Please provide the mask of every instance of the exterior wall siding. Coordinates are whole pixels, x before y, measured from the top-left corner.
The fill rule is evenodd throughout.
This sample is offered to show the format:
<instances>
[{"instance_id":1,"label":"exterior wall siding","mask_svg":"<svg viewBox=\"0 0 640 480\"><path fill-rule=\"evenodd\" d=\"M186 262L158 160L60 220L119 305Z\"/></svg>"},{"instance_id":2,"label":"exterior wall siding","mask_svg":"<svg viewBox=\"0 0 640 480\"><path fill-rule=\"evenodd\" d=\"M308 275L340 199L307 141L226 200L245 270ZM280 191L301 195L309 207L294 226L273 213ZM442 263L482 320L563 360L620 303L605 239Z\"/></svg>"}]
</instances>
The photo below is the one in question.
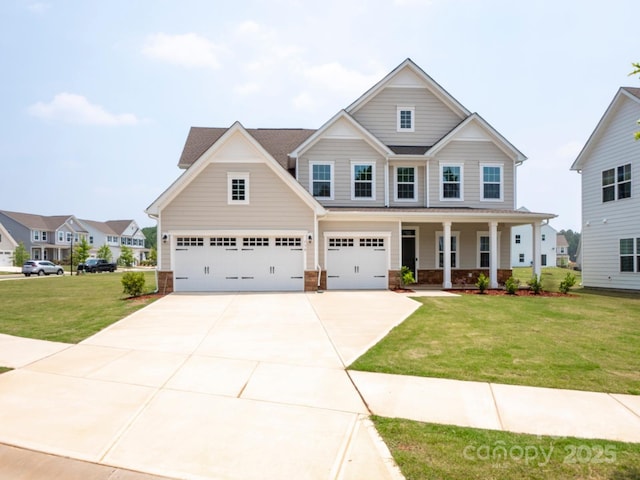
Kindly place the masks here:
<instances>
[{"instance_id":1,"label":"exterior wall siding","mask_svg":"<svg viewBox=\"0 0 640 480\"><path fill-rule=\"evenodd\" d=\"M636 122L640 116L640 105L625 97L612 114L610 122L605 126L599 139L593 146L582 171L582 259L583 285L604 288L640 289L640 273L620 272L619 242L620 238L640 238L640 220L638 216L640 209L640 142L633 140L633 133L637 128ZM631 163L631 197L602 203L602 171L623 165Z\"/></svg>"},{"instance_id":2,"label":"exterior wall siding","mask_svg":"<svg viewBox=\"0 0 640 480\"><path fill-rule=\"evenodd\" d=\"M386 145L429 146L434 144L463 120L459 117L426 88L398 88L386 87L375 97L362 106L353 114L354 118ZM397 107L409 107L415 107L415 132L397 132Z\"/></svg>"},{"instance_id":3,"label":"exterior wall siding","mask_svg":"<svg viewBox=\"0 0 640 480\"><path fill-rule=\"evenodd\" d=\"M532 225L525 225L513 226L511 233L511 243L512 247L511 262L511 266L516 267L528 267L532 265L533 242ZM556 245L557 233L555 229L549 225L541 225L541 232L544 236L544 240L541 241L541 255L547 255L547 261L546 266L556 266ZM520 235L520 243L516 245L515 240L516 235ZM524 254L524 261L520 263L519 258L520 254Z\"/></svg>"},{"instance_id":4,"label":"exterior wall siding","mask_svg":"<svg viewBox=\"0 0 640 480\"><path fill-rule=\"evenodd\" d=\"M304 230L313 233L314 224L314 213L267 165L259 163L214 163L209 165L179 194L162 210L159 224L160 242L162 233L183 230L203 231L216 229L224 230ZM249 205L227 205L227 172L249 172ZM163 244L160 269L166 270L170 269L170 248ZM307 249L307 268L314 269L313 250Z\"/></svg>"},{"instance_id":5,"label":"exterior wall siding","mask_svg":"<svg viewBox=\"0 0 640 480\"><path fill-rule=\"evenodd\" d=\"M429 207L463 207L512 209L514 205L514 188L513 181L515 164L509 157L491 142L479 141L452 141L438 153L434 159L429 161ZM441 178L440 167L442 163L463 164L462 181L463 201L453 200L440 201L440 188ZM481 166L485 163L503 164L502 201L487 201L481 200Z\"/></svg>"},{"instance_id":6,"label":"exterior wall siding","mask_svg":"<svg viewBox=\"0 0 640 480\"><path fill-rule=\"evenodd\" d=\"M298 181L306 190L312 192L310 188L310 172L309 163L315 161L330 161L334 163L334 200L318 199L320 203L326 206L384 206L384 190L385 186L384 179L386 161L381 155L363 140L347 139L321 139L306 152L298 161ZM351 165L352 161L371 162L375 164L375 200L352 200L352 178Z\"/></svg>"}]
</instances>

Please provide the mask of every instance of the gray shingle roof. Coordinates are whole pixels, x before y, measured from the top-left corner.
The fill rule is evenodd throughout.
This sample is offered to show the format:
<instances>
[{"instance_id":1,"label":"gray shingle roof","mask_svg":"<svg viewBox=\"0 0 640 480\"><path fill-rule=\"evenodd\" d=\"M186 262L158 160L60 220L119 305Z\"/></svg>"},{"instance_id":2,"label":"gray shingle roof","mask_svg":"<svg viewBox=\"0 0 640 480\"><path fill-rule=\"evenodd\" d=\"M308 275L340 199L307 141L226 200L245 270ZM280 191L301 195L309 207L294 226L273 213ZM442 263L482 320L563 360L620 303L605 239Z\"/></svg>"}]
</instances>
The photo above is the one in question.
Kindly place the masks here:
<instances>
[{"instance_id":1,"label":"gray shingle roof","mask_svg":"<svg viewBox=\"0 0 640 480\"><path fill-rule=\"evenodd\" d=\"M424 155L432 146L400 146L388 145L388 148L392 150L395 154L404 155Z\"/></svg>"},{"instance_id":2,"label":"gray shingle roof","mask_svg":"<svg viewBox=\"0 0 640 480\"><path fill-rule=\"evenodd\" d=\"M6 211L2 210L0 212L28 228L34 230L55 231L68 220L74 216L72 215L45 216L27 213ZM83 232L84 230L79 228L75 228L76 231Z\"/></svg>"},{"instance_id":3,"label":"gray shingle roof","mask_svg":"<svg viewBox=\"0 0 640 480\"><path fill-rule=\"evenodd\" d=\"M288 154L290 153L316 131L312 129L264 129L247 129L248 133L253 136L256 141L285 169L289 169L295 166L290 164ZM216 128L192 127L188 135L178 166L182 168L188 168L229 129L227 128Z\"/></svg>"}]
</instances>

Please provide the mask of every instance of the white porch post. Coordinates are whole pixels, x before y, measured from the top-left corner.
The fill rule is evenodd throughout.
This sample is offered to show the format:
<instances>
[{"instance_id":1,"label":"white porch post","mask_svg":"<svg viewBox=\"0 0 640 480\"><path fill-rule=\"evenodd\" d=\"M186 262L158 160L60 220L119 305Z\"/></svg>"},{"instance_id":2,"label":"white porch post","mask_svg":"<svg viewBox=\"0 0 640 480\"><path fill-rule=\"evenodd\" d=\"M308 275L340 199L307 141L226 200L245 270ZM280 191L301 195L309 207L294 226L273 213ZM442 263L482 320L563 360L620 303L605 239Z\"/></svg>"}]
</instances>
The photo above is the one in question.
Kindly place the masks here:
<instances>
[{"instance_id":1,"label":"white porch post","mask_svg":"<svg viewBox=\"0 0 640 480\"><path fill-rule=\"evenodd\" d=\"M448 221L443 223L443 288L452 288L451 275L451 230L452 222Z\"/></svg>"},{"instance_id":2,"label":"white porch post","mask_svg":"<svg viewBox=\"0 0 640 480\"><path fill-rule=\"evenodd\" d=\"M498 288L498 264L497 231L498 221L489 221L489 247L490 261L489 259L490 270L489 274L490 280L490 288Z\"/></svg>"},{"instance_id":3,"label":"white porch post","mask_svg":"<svg viewBox=\"0 0 640 480\"><path fill-rule=\"evenodd\" d=\"M532 244L533 275L539 278L541 273L541 222L536 222L532 224L533 241Z\"/></svg>"}]
</instances>

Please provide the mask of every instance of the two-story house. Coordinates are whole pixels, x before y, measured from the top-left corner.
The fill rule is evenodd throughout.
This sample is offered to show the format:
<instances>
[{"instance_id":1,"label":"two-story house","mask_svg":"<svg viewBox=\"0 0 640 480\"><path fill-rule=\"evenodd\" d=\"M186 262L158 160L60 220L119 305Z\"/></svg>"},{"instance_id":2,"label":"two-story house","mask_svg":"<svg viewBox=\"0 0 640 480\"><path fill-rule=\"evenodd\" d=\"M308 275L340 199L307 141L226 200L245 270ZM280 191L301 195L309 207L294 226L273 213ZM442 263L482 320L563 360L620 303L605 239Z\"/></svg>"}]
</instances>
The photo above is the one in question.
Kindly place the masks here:
<instances>
[{"instance_id":1,"label":"two-story house","mask_svg":"<svg viewBox=\"0 0 640 480\"><path fill-rule=\"evenodd\" d=\"M33 214L0 210L0 222L17 243L22 242L32 259L39 260L59 261L68 258L73 244L87 237L88 233L83 224L73 215L53 216L45 216Z\"/></svg>"},{"instance_id":2,"label":"two-story house","mask_svg":"<svg viewBox=\"0 0 640 480\"><path fill-rule=\"evenodd\" d=\"M132 249L136 262L144 261L147 257L149 250L145 244L146 239L142 231L135 220L112 220L104 222L82 219L81 221L86 227L89 233L88 239L91 246L91 256L96 257L99 248L104 245L108 246L112 254L112 258L116 260L121 256L121 246L127 246Z\"/></svg>"},{"instance_id":3,"label":"two-story house","mask_svg":"<svg viewBox=\"0 0 640 480\"><path fill-rule=\"evenodd\" d=\"M634 133L638 128L637 122L640 117L640 88L621 87L570 169L581 173L582 203L582 226L580 252L583 286L591 287L640 290L640 195L636 183L640 176L640 141L634 140Z\"/></svg>"},{"instance_id":4,"label":"two-story house","mask_svg":"<svg viewBox=\"0 0 640 480\"><path fill-rule=\"evenodd\" d=\"M401 266L409 267L419 282L444 286L474 282L481 271L489 276L494 287L511 275L511 226L531 224L535 238L540 238L541 223L555 215L516 210L516 169L527 158L476 113L470 112L408 58L347 108L339 112L318 130L288 129L245 129L238 121L228 128L191 128L178 166L187 170L147 208L147 213L158 221L159 288L163 291L233 291L347 289L384 289L398 286ZM533 241L534 271L540 272L540 241Z\"/></svg>"},{"instance_id":5,"label":"two-story house","mask_svg":"<svg viewBox=\"0 0 640 480\"><path fill-rule=\"evenodd\" d=\"M561 267L565 267L569 266L570 261L569 248L569 244L564 235L559 232L556 237L556 266Z\"/></svg>"},{"instance_id":6,"label":"two-story house","mask_svg":"<svg viewBox=\"0 0 640 480\"><path fill-rule=\"evenodd\" d=\"M514 226L511 230L511 265L514 267L530 267L533 263L533 259L532 255L533 247L533 230L531 225ZM549 223L544 223L540 229L540 262L541 266L556 266L556 246L557 232ZM521 207L520 211L529 211L525 207Z\"/></svg>"},{"instance_id":7,"label":"two-story house","mask_svg":"<svg viewBox=\"0 0 640 480\"><path fill-rule=\"evenodd\" d=\"M13 266L13 258L14 252L18 244L15 240L2 224L0 222L0 267Z\"/></svg>"}]
</instances>

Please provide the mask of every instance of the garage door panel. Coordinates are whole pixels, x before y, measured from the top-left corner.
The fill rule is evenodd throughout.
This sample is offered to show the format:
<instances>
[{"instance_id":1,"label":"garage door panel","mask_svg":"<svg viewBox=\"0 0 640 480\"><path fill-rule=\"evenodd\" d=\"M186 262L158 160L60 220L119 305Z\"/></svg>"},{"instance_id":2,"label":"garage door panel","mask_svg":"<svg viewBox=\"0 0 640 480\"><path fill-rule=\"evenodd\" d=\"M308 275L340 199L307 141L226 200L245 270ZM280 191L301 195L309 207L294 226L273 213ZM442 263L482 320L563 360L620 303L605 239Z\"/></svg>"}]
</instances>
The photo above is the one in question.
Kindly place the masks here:
<instances>
[{"instance_id":1,"label":"garage door panel","mask_svg":"<svg viewBox=\"0 0 640 480\"><path fill-rule=\"evenodd\" d=\"M387 238L373 237L349 237L345 238L328 238L327 257L327 288L332 289L386 289L388 285L388 261Z\"/></svg>"}]
</instances>

